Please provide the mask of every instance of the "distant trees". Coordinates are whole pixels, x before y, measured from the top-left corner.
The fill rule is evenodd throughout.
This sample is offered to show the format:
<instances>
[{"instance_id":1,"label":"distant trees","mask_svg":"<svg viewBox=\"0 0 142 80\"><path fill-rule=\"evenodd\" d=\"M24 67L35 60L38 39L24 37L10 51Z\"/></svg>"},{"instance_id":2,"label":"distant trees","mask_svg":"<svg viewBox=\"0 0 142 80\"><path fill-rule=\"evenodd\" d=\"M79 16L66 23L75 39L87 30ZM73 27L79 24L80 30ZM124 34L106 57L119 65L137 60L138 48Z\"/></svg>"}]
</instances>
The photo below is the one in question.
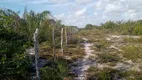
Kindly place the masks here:
<instances>
[{"instance_id":1,"label":"distant trees","mask_svg":"<svg viewBox=\"0 0 142 80\"><path fill-rule=\"evenodd\" d=\"M107 22L102 24L98 27L97 28L102 29L103 29L107 30L111 33L115 32L116 34L116 32L120 34L124 34L128 35L126 34L131 35L142 35L142 20L133 21L129 20L127 21L116 21L118 22L111 21L107 21ZM85 28L83 29L90 29L95 28L97 27L95 27L92 25L91 24L87 24Z\"/></svg>"},{"instance_id":2,"label":"distant trees","mask_svg":"<svg viewBox=\"0 0 142 80\"><path fill-rule=\"evenodd\" d=\"M99 27L98 26L90 24L87 24L85 27L85 29L91 29Z\"/></svg>"}]
</instances>

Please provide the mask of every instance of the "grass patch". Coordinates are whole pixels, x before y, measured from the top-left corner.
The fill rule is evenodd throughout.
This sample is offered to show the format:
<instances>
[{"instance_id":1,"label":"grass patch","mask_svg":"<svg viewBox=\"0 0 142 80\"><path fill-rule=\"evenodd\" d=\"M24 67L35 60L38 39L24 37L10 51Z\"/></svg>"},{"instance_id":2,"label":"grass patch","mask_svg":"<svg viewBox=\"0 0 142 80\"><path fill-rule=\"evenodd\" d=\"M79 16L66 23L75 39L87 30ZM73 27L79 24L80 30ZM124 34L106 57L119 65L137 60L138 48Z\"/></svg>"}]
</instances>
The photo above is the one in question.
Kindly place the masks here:
<instances>
[{"instance_id":1,"label":"grass patch","mask_svg":"<svg viewBox=\"0 0 142 80\"><path fill-rule=\"evenodd\" d=\"M100 51L104 49L107 49L108 45L109 47L109 42L108 42L105 40L99 40L99 42L95 44L95 49L98 51Z\"/></svg>"},{"instance_id":2,"label":"grass patch","mask_svg":"<svg viewBox=\"0 0 142 80\"><path fill-rule=\"evenodd\" d=\"M125 37L123 40L124 42L131 43L142 43L142 37L138 38L129 38Z\"/></svg>"},{"instance_id":3,"label":"grass patch","mask_svg":"<svg viewBox=\"0 0 142 80\"><path fill-rule=\"evenodd\" d=\"M105 53L100 53L102 54L98 54L98 62L101 63L106 63L110 62L115 63L120 61L121 60L120 57L115 54Z\"/></svg>"},{"instance_id":4,"label":"grass patch","mask_svg":"<svg viewBox=\"0 0 142 80\"><path fill-rule=\"evenodd\" d=\"M58 60L54 62L52 60L52 64L49 65L45 67L40 69L41 76L41 80L64 80L65 78L69 80L73 79L72 78L72 76L70 76L68 64L68 61L64 59L60 58L58 58Z\"/></svg>"},{"instance_id":5,"label":"grass patch","mask_svg":"<svg viewBox=\"0 0 142 80\"><path fill-rule=\"evenodd\" d=\"M126 80L142 80L142 71L140 72L130 70L130 71L125 72L125 76L124 76Z\"/></svg>"},{"instance_id":6,"label":"grass patch","mask_svg":"<svg viewBox=\"0 0 142 80\"><path fill-rule=\"evenodd\" d=\"M132 71L117 70L116 69L108 68L107 67L102 69L95 67L90 67L88 70L88 75L87 80L142 80L142 75L141 77L142 73L142 72Z\"/></svg>"},{"instance_id":7,"label":"grass patch","mask_svg":"<svg viewBox=\"0 0 142 80\"><path fill-rule=\"evenodd\" d=\"M122 79L123 75L124 76L123 72L121 72L121 71L110 68L106 68L100 69L96 67L90 67L88 70L89 75L88 73L88 79L86 80L113 80Z\"/></svg>"},{"instance_id":8,"label":"grass patch","mask_svg":"<svg viewBox=\"0 0 142 80\"><path fill-rule=\"evenodd\" d=\"M130 59L134 61L139 60L137 59L142 59L142 47L138 47L133 45L129 45L129 46L122 47L121 49L123 50L122 54L125 58Z\"/></svg>"}]
</instances>

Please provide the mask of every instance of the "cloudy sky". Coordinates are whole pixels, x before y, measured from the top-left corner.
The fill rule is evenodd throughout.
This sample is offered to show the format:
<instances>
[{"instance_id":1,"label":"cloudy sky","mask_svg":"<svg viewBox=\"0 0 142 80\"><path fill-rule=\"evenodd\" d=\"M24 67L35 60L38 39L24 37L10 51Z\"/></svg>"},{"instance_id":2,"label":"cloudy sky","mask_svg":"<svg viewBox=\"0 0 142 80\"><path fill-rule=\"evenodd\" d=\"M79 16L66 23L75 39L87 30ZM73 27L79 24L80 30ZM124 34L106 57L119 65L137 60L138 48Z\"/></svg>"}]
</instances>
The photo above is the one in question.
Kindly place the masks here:
<instances>
[{"instance_id":1,"label":"cloudy sky","mask_svg":"<svg viewBox=\"0 0 142 80\"><path fill-rule=\"evenodd\" d=\"M24 8L27 5L28 10L33 10L37 12L41 12L45 10L49 10L57 19L61 19L63 24L70 25L74 25L79 27L83 27L87 24L89 23L91 24L98 25L101 23L103 23L109 20L117 21L124 20L135 20L142 19L142 0L0 0L0 8L7 8L11 9L15 11L20 11L22 15Z\"/></svg>"}]
</instances>

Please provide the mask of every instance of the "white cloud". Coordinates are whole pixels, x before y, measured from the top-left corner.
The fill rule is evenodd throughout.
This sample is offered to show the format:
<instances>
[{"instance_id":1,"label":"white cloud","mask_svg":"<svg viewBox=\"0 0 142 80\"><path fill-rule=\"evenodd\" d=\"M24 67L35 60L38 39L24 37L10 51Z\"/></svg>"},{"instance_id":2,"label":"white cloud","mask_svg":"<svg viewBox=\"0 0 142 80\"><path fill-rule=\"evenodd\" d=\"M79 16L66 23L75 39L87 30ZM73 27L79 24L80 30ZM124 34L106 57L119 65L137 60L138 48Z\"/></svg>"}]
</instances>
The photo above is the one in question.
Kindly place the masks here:
<instances>
[{"instance_id":1,"label":"white cloud","mask_svg":"<svg viewBox=\"0 0 142 80\"><path fill-rule=\"evenodd\" d=\"M35 1L31 1L31 3L38 4L40 4L45 3L43 4L48 3L65 3L69 1L67 0L33 0Z\"/></svg>"},{"instance_id":2,"label":"white cloud","mask_svg":"<svg viewBox=\"0 0 142 80\"><path fill-rule=\"evenodd\" d=\"M86 11L86 7L76 12L76 16L80 16L84 14Z\"/></svg>"},{"instance_id":3,"label":"white cloud","mask_svg":"<svg viewBox=\"0 0 142 80\"><path fill-rule=\"evenodd\" d=\"M0 2L4 2L13 3L17 2L15 3L20 4L39 4L52 3L56 3L54 4L61 3L65 3L70 1L68 0L1 0Z\"/></svg>"},{"instance_id":4,"label":"white cloud","mask_svg":"<svg viewBox=\"0 0 142 80\"><path fill-rule=\"evenodd\" d=\"M74 0L78 3L88 3L93 2L93 0Z\"/></svg>"}]
</instances>

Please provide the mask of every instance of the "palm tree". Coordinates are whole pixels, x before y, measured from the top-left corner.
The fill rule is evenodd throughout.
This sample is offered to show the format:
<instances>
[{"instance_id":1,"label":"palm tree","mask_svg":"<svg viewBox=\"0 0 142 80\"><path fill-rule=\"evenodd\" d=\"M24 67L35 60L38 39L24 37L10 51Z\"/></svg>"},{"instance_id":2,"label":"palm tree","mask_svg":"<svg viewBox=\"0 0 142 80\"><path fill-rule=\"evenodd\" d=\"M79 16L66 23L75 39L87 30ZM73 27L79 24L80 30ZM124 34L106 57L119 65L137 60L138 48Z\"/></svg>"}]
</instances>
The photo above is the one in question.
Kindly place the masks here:
<instances>
[{"instance_id":1,"label":"palm tree","mask_svg":"<svg viewBox=\"0 0 142 80\"><path fill-rule=\"evenodd\" d=\"M26 24L25 23L26 27L25 25L26 29L25 27L25 33L27 33L28 38L29 36L29 41L32 41L32 37L35 30L37 28L41 29L42 27L42 23L43 25L45 21L48 20L48 15L51 13L48 11L44 11L40 13L37 13L37 15L34 11L30 11L28 14L27 9L28 8L25 8L23 16L24 21ZM39 31L41 31L40 29Z\"/></svg>"},{"instance_id":2,"label":"palm tree","mask_svg":"<svg viewBox=\"0 0 142 80\"><path fill-rule=\"evenodd\" d=\"M19 31L20 23L20 17L17 15L19 14L9 9L0 9L0 23L1 21L0 25L6 28L7 27L11 28L11 29L15 30L15 32Z\"/></svg>"}]
</instances>

